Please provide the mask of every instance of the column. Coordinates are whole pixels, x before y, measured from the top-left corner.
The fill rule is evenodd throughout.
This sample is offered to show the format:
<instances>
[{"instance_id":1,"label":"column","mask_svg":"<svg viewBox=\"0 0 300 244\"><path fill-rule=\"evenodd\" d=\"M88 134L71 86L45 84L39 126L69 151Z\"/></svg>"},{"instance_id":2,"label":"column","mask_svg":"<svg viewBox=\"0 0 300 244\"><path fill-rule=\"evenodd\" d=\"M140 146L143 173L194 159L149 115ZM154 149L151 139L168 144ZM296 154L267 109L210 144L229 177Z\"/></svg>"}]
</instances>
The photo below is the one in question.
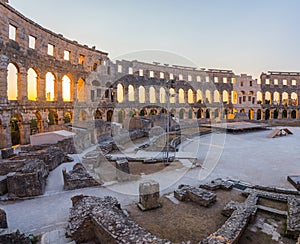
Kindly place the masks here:
<instances>
[{"instance_id":1,"label":"column","mask_svg":"<svg viewBox=\"0 0 300 244\"><path fill-rule=\"evenodd\" d=\"M40 101L45 101L46 99L46 93L45 95L46 89L46 74L44 73L42 73L38 76L37 81L37 100Z\"/></svg>"},{"instance_id":2,"label":"column","mask_svg":"<svg viewBox=\"0 0 300 244\"><path fill-rule=\"evenodd\" d=\"M23 122L18 122L18 125L20 133L20 141L21 145L31 144L30 143L30 122L25 121Z\"/></svg>"},{"instance_id":3,"label":"column","mask_svg":"<svg viewBox=\"0 0 300 244\"><path fill-rule=\"evenodd\" d=\"M8 89L7 84L7 78L8 72L7 68L8 64L8 59L6 56L2 55L0 57L0 104L4 104L8 103L7 90Z\"/></svg>"},{"instance_id":4,"label":"column","mask_svg":"<svg viewBox=\"0 0 300 244\"><path fill-rule=\"evenodd\" d=\"M27 82L28 84L27 77L27 72L25 68L21 68L20 71L20 73L18 73L18 90L17 95L18 93L18 99L19 101L24 100L28 100L27 91Z\"/></svg>"},{"instance_id":5,"label":"column","mask_svg":"<svg viewBox=\"0 0 300 244\"><path fill-rule=\"evenodd\" d=\"M57 80L55 81L54 96L54 101L61 101L59 102L63 101L63 97L62 84L62 78L61 74L58 74L56 78Z\"/></svg>"}]
</instances>

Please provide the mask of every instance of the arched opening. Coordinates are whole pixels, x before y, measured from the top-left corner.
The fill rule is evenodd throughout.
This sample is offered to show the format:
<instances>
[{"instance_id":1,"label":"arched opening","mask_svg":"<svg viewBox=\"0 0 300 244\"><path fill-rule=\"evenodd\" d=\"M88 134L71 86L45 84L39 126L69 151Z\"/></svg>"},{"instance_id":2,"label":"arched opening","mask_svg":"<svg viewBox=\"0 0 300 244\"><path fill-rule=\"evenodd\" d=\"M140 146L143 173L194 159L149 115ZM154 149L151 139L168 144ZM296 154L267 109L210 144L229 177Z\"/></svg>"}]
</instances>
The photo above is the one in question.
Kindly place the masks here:
<instances>
[{"instance_id":1,"label":"arched opening","mask_svg":"<svg viewBox=\"0 0 300 244\"><path fill-rule=\"evenodd\" d=\"M203 101L202 91L201 90L197 90L197 103L200 103L200 105Z\"/></svg>"},{"instance_id":2,"label":"arched opening","mask_svg":"<svg viewBox=\"0 0 300 244\"><path fill-rule=\"evenodd\" d=\"M22 124L22 119L21 115L17 114L13 114L10 119L11 137L11 141L13 146L16 145L21 144L20 134L20 130L19 126L21 122Z\"/></svg>"},{"instance_id":3,"label":"arched opening","mask_svg":"<svg viewBox=\"0 0 300 244\"><path fill-rule=\"evenodd\" d=\"M298 118L297 117L297 111L296 110L292 110L291 114L291 118L294 119Z\"/></svg>"},{"instance_id":4,"label":"arched opening","mask_svg":"<svg viewBox=\"0 0 300 244\"><path fill-rule=\"evenodd\" d=\"M146 116L147 115L147 111L145 109L142 109L141 111L140 109L139 116Z\"/></svg>"},{"instance_id":5,"label":"arched opening","mask_svg":"<svg viewBox=\"0 0 300 244\"><path fill-rule=\"evenodd\" d=\"M79 102L80 100L80 102L85 100L85 80L81 78L78 80L77 89L77 96Z\"/></svg>"},{"instance_id":6,"label":"arched opening","mask_svg":"<svg viewBox=\"0 0 300 244\"><path fill-rule=\"evenodd\" d=\"M279 110L277 109L275 109L273 113L273 117L274 119L278 119L279 114Z\"/></svg>"},{"instance_id":7,"label":"arched opening","mask_svg":"<svg viewBox=\"0 0 300 244\"><path fill-rule=\"evenodd\" d=\"M48 123L49 127L51 125L57 125L58 123L58 117L57 113L53 111L49 111L48 116Z\"/></svg>"},{"instance_id":8,"label":"arched opening","mask_svg":"<svg viewBox=\"0 0 300 244\"><path fill-rule=\"evenodd\" d=\"M84 121L88 120L88 114L85 110L81 110L79 115L79 119L80 121Z\"/></svg>"},{"instance_id":9,"label":"arched opening","mask_svg":"<svg viewBox=\"0 0 300 244\"><path fill-rule=\"evenodd\" d=\"M205 103L207 104L211 103L212 99L211 95L211 91L207 90L206 89L205 96Z\"/></svg>"},{"instance_id":10,"label":"arched opening","mask_svg":"<svg viewBox=\"0 0 300 244\"><path fill-rule=\"evenodd\" d=\"M71 79L66 75L64 75L62 79L62 91L63 101L67 102L71 101L71 93L72 95L71 86Z\"/></svg>"},{"instance_id":11,"label":"arched opening","mask_svg":"<svg viewBox=\"0 0 300 244\"><path fill-rule=\"evenodd\" d=\"M117 86L117 101L118 103L122 103L124 100L124 87L123 85L119 83Z\"/></svg>"},{"instance_id":12,"label":"arched opening","mask_svg":"<svg viewBox=\"0 0 300 244\"><path fill-rule=\"evenodd\" d=\"M297 93L293 92L291 94L291 104L294 106L298 106L298 97Z\"/></svg>"},{"instance_id":13,"label":"arched opening","mask_svg":"<svg viewBox=\"0 0 300 244\"><path fill-rule=\"evenodd\" d=\"M36 133L41 133L43 130L43 124L42 117L38 111L34 113L36 117L37 125L37 129Z\"/></svg>"},{"instance_id":14,"label":"arched opening","mask_svg":"<svg viewBox=\"0 0 300 244\"><path fill-rule=\"evenodd\" d=\"M129 115L131 117L135 117L136 113L136 111L134 110L130 110Z\"/></svg>"},{"instance_id":15,"label":"arched opening","mask_svg":"<svg viewBox=\"0 0 300 244\"><path fill-rule=\"evenodd\" d=\"M149 93L150 103L156 103L156 92L155 88L151 86L149 90Z\"/></svg>"},{"instance_id":16,"label":"arched opening","mask_svg":"<svg viewBox=\"0 0 300 244\"><path fill-rule=\"evenodd\" d=\"M220 103L220 94L218 90L215 90L214 93L214 102L216 103Z\"/></svg>"},{"instance_id":17,"label":"arched opening","mask_svg":"<svg viewBox=\"0 0 300 244\"><path fill-rule=\"evenodd\" d=\"M150 111L150 115L157 115L157 110L155 109L151 109Z\"/></svg>"},{"instance_id":18,"label":"arched opening","mask_svg":"<svg viewBox=\"0 0 300 244\"><path fill-rule=\"evenodd\" d=\"M193 119L193 110L191 109L189 109L188 113L188 117L189 119Z\"/></svg>"},{"instance_id":19,"label":"arched opening","mask_svg":"<svg viewBox=\"0 0 300 244\"><path fill-rule=\"evenodd\" d=\"M202 110L200 109L198 109L197 114L197 119L201 119L202 117Z\"/></svg>"},{"instance_id":20,"label":"arched opening","mask_svg":"<svg viewBox=\"0 0 300 244\"><path fill-rule=\"evenodd\" d=\"M273 103L274 105L278 105L280 102L280 96L279 92L274 92L273 95Z\"/></svg>"},{"instance_id":21,"label":"arched opening","mask_svg":"<svg viewBox=\"0 0 300 244\"><path fill-rule=\"evenodd\" d=\"M190 104L194 103L194 93L192 89L189 89L188 92L188 103Z\"/></svg>"},{"instance_id":22,"label":"arched opening","mask_svg":"<svg viewBox=\"0 0 300 244\"><path fill-rule=\"evenodd\" d=\"M237 104L238 96L238 95L237 91L233 90L231 93L231 100L232 104Z\"/></svg>"},{"instance_id":23,"label":"arched opening","mask_svg":"<svg viewBox=\"0 0 300 244\"><path fill-rule=\"evenodd\" d=\"M55 76L50 72L49 71L46 75L46 101L54 101L55 97Z\"/></svg>"},{"instance_id":24,"label":"arched opening","mask_svg":"<svg viewBox=\"0 0 300 244\"><path fill-rule=\"evenodd\" d=\"M113 111L112 110L108 110L106 114L107 122L111 122L112 120L113 115Z\"/></svg>"},{"instance_id":25,"label":"arched opening","mask_svg":"<svg viewBox=\"0 0 300 244\"><path fill-rule=\"evenodd\" d=\"M36 118L32 118L30 121L30 135L32 135L38 133L38 123Z\"/></svg>"},{"instance_id":26,"label":"arched opening","mask_svg":"<svg viewBox=\"0 0 300 244\"><path fill-rule=\"evenodd\" d=\"M145 88L142 86L140 86L139 89L139 103L145 103Z\"/></svg>"},{"instance_id":27,"label":"arched opening","mask_svg":"<svg viewBox=\"0 0 300 244\"><path fill-rule=\"evenodd\" d=\"M169 96L170 94L169 100L171 104L177 103L176 102L175 89L173 88L172 87L169 91Z\"/></svg>"},{"instance_id":28,"label":"arched opening","mask_svg":"<svg viewBox=\"0 0 300 244\"><path fill-rule=\"evenodd\" d=\"M265 94L265 104L272 104L271 95L271 93L267 91Z\"/></svg>"},{"instance_id":29,"label":"arched opening","mask_svg":"<svg viewBox=\"0 0 300 244\"><path fill-rule=\"evenodd\" d=\"M270 118L270 111L271 110L267 109L265 111L265 120L269 120Z\"/></svg>"},{"instance_id":30,"label":"arched opening","mask_svg":"<svg viewBox=\"0 0 300 244\"><path fill-rule=\"evenodd\" d=\"M223 102L224 104L228 104L229 102L229 94L225 89L222 94L223 100Z\"/></svg>"},{"instance_id":31,"label":"arched opening","mask_svg":"<svg viewBox=\"0 0 300 244\"><path fill-rule=\"evenodd\" d=\"M37 98L37 78L38 76L35 70L31 68L30 68L27 73L27 94L28 100L33 100L34 102Z\"/></svg>"},{"instance_id":32,"label":"arched opening","mask_svg":"<svg viewBox=\"0 0 300 244\"><path fill-rule=\"evenodd\" d=\"M72 113L71 112L67 112L64 114L64 118L63 119L65 124L71 123L72 119Z\"/></svg>"},{"instance_id":33,"label":"arched opening","mask_svg":"<svg viewBox=\"0 0 300 244\"><path fill-rule=\"evenodd\" d=\"M214 112L214 116L215 118L219 118L220 114L219 109L216 109Z\"/></svg>"},{"instance_id":34,"label":"arched opening","mask_svg":"<svg viewBox=\"0 0 300 244\"><path fill-rule=\"evenodd\" d=\"M287 92L283 92L282 95L282 105L287 106L288 106L289 102L288 104L288 93Z\"/></svg>"},{"instance_id":35,"label":"arched opening","mask_svg":"<svg viewBox=\"0 0 300 244\"><path fill-rule=\"evenodd\" d=\"M257 112L257 120L261 120L262 118L262 113L261 109L258 109Z\"/></svg>"},{"instance_id":36,"label":"arched opening","mask_svg":"<svg viewBox=\"0 0 300 244\"><path fill-rule=\"evenodd\" d=\"M184 119L185 110L183 109L182 108L179 112L179 119Z\"/></svg>"},{"instance_id":37,"label":"arched opening","mask_svg":"<svg viewBox=\"0 0 300 244\"><path fill-rule=\"evenodd\" d=\"M128 101L133 102L135 101L135 90L133 86L134 85L129 85L128 88Z\"/></svg>"},{"instance_id":38,"label":"arched opening","mask_svg":"<svg viewBox=\"0 0 300 244\"><path fill-rule=\"evenodd\" d=\"M94 114L94 118L95 120L102 119L102 113L97 109Z\"/></svg>"},{"instance_id":39,"label":"arched opening","mask_svg":"<svg viewBox=\"0 0 300 244\"><path fill-rule=\"evenodd\" d=\"M254 110L252 109L250 109L248 114L249 120L253 120L254 118Z\"/></svg>"},{"instance_id":40,"label":"arched opening","mask_svg":"<svg viewBox=\"0 0 300 244\"><path fill-rule=\"evenodd\" d=\"M166 103L166 91L162 86L160 89L160 103Z\"/></svg>"},{"instance_id":41,"label":"arched opening","mask_svg":"<svg viewBox=\"0 0 300 244\"><path fill-rule=\"evenodd\" d=\"M208 108L206 111L206 119L210 119L210 110Z\"/></svg>"},{"instance_id":42,"label":"arched opening","mask_svg":"<svg viewBox=\"0 0 300 244\"><path fill-rule=\"evenodd\" d=\"M15 64L11 63L8 64L7 86L7 92L8 100L17 100L18 94L18 83L19 69Z\"/></svg>"},{"instance_id":43,"label":"arched opening","mask_svg":"<svg viewBox=\"0 0 300 244\"><path fill-rule=\"evenodd\" d=\"M122 110L121 109L118 113L118 123L123 123L125 115L125 112Z\"/></svg>"},{"instance_id":44,"label":"arched opening","mask_svg":"<svg viewBox=\"0 0 300 244\"><path fill-rule=\"evenodd\" d=\"M181 87L178 91L178 99L179 103L185 103L185 96L184 91Z\"/></svg>"},{"instance_id":45,"label":"arched opening","mask_svg":"<svg viewBox=\"0 0 300 244\"><path fill-rule=\"evenodd\" d=\"M257 104L262 104L262 92L258 91L257 94Z\"/></svg>"},{"instance_id":46,"label":"arched opening","mask_svg":"<svg viewBox=\"0 0 300 244\"><path fill-rule=\"evenodd\" d=\"M282 113L282 117L283 119L287 119L288 116L286 115L288 115L287 110L283 110Z\"/></svg>"}]
</instances>

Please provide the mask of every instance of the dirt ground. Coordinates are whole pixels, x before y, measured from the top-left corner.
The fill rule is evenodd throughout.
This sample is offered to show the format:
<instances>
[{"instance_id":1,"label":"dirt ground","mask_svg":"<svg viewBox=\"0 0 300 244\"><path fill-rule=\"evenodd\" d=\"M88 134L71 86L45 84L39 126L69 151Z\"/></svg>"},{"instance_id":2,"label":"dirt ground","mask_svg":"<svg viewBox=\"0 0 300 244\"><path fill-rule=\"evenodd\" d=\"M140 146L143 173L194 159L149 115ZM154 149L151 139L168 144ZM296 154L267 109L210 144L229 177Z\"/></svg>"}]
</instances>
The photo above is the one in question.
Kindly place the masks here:
<instances>
[{"instance_id":1,"label":"dirt ground","mask_svg":"<svg viewBox=\"0 0 300 244\"><path fill-rule=\"evenodd\" d=\"M202 207L192 202L181 202L177 205L164 196L161 199L162 207L154 210L144 212L140 211L136 205L134 204L127 206L126 208L132 218L139 224L152 233L161 238L170 240L176 243L184 241L191 241L191 243L197 243L211 234L223 225L227 218L222 215L221 212L227 202L231 200L240 202L244 202L245 198L241 196L240 191L234 190L228 192L219 190L221 191L217 191L217 202L209 208Z\"/></svg>"}]
</instances>

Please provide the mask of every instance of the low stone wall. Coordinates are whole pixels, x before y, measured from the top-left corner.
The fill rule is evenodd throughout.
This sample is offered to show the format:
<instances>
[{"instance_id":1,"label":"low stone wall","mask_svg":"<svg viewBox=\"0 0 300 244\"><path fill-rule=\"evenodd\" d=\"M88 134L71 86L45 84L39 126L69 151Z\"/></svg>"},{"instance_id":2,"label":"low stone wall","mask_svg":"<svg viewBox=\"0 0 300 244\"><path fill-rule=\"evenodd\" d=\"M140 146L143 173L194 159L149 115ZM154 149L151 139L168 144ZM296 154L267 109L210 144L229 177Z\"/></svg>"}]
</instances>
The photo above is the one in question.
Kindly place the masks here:
<instances>
[{"instance_id":1,"label":"low stone wall","mask_svg":"<svg viewBox=\"0 0 300 244\"><path fill-rule=\"evenodd\" d=\"M252 188L259 190L271 192L275 193L288 194L296 195L300 195L300 192L296 190L287 189L283 188L272 187L257 185L256 185Z\"/></svg>"},{"instance_id":2,"label":"low stone wall","mask_svg":"<svg viewBox=\"0 0 300 244\"><path fill-rule=\"evenodd\" d=\"M216 194L207 190L190 186L188 185L180 185L177 190L174 191L174 197L181 201L192 201L200 205L201 206L209 207L210 206L216 202Z\"/></svg>"},{"instance_id":3,"label":"low stone wall","mask_svg":"<svg viewBox=\"0 0 300 244\"><path fill-rule=\"evenodd\" d=\"M287 227L287 233L293 235L296 239L300 234L300 199L297 198L293 196L289 196L291 197L288 197L288 208Z\"/></svg>"},{"instance_id":4,"label":"low stone wall","mask_svg":"<svg viewBox=\"0 0 300 244\"><path fill-rule=\"evenodd\" d=\"M64 168L62 172L64 181L64 190L71 190L89 187L98 186L102 184L102 182L97 181L91 176L89 174L85 168L81 163L77 163L70 172L66 172Z\"/></svg>"},{"instance_id":5,"label":"low stone wall","mask_svg":"<svg viewBox=\"0 0 300 244\"><path fill-rule=\"evenodd\" d=\"M18 230L14 232L9 232L8 230L3 232L0 235L0 243L7 244L13 243L18 244L32 244L31 239L18 231Z\"/></svg>"},{"instance_id":6,"label":"low stone wall","mask_svg":"<svg viewBox=\"0 0 300 244\"><path fill-rule=\"evenodd\" d=\"M287 202L288 200L289 195L288 194L276 193L265 191L257 190L248 188L244 190L242 194L246 196L248 196L250 194L254 194L254 193L259 197L267 199L272 200L283 202Z\"/></svg>"},{"instance_id":7,"label":"low stone wall","mask_svg":"<svg viewBox=\"0 0 300 244\"><path fill-rule=\"evenodd\" d=\"M116 198L110 197L100 198L89 196L84 196L80 195L72 198L73 206L70 211L69 224L69 233L73 239L78 243L93 241L97 243L153 243L157 244L164 243L172 243L166 240L163 240L155 236L134 222L129 216L125 214Z\"/></svg>"}]
</instances>

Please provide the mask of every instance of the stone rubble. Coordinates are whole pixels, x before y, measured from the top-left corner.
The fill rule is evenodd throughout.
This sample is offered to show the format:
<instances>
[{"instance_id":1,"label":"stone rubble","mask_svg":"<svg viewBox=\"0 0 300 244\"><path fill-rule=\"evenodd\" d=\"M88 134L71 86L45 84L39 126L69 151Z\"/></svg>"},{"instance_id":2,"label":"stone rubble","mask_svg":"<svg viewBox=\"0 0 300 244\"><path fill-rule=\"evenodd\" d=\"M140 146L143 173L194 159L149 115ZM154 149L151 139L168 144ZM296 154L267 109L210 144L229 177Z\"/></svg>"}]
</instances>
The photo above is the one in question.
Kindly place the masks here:
<instances>
[{"instance_id":1,"label":"stone rubble","mask_svg":"<svg viewBox=\"0 0 300 244\"><path fill-rule=\"evenodd\" d=\"M295 197L296 196L292 196L288 197L288 208L287 227L287 233L290 234L294 235L296 237L300 235L300 199Z\"/></svg>"},{"instance_id":2,"label":"stone rubble","mask_svg":"<svg viewBox=\"0 0 300 244\"><path fill-rule=\"evenodd\" d=\"M4 230L0 230L0 243L7 244L32 244L32 242L29 237L28 237L24 234L19 232L19 230L18 230L11 232L6 229Z\"/></svg>"},{"instance_id":3,"label":"stone rubble","mask_svg":"<svg viewBox=\"0 0 300 244\"><path fill-rule=\"evenodd\" d=\"M210 206L216 202L216 194L210 191L203 189L194 187L187 185L180 185L177 190L174 191L174 197L180 201L192 201L200 205L201 206L209 207Z\"/></svg>"},{"instance_id":4,"label":"stone rubble","mask_svg":"<svg viewBox=\"0 0 300 244\"><path fill-rule=\"evenodd\" d=\"M103 184L103 183L96 180L89 174L85 168L81 163L78 163L74 165L73 170L72 170L67 173L65 167L62 171L64 183L64 190L71 190L89 187L99 186L99 185Z\"/></svg>"},{"instance_id":5,"label":"stone rubble","mask_svg":"<svg viewBox=\"0 0 300 244\"><path fill-rule=\"evenodd\" d=\"M205 184L200 185L199 187L207 190L214 191L219 189L226 190L230 190L232 189L234 184L232 182L226 181L224 180L219 178L219 179L212 180L212 181Z\"/></svg>"},{"instance_id":6,"label":"stone rubble","mask_svg":"<svg viewBox=\"0 0 300 244\"><path fill-rule=\"evenodd\" d=\"M108 197L100 198L96 197L79 195L72 198L73 206L70 211L69 224L69 233L73 239L78 243L93 241L97 243L151 243L155 244L166 243L172 243L169 241L160 239L137 224L122 210L119 203L116 198Z\"/></svg>"}]
</instances>

